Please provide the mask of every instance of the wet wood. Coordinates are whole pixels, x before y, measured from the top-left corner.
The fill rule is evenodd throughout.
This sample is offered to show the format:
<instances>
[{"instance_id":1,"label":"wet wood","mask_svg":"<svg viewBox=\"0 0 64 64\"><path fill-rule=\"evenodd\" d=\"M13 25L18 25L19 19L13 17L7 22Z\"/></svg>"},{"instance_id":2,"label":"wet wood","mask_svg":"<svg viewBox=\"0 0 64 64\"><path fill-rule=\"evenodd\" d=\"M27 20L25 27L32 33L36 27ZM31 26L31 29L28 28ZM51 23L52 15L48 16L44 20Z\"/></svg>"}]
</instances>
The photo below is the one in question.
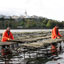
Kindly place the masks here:
<instances>
[{"instance_id":1,"label":"wet wood","mask_svg":"<svg viewBox=\"0 0 64 64\"><path fill-rule=\"evenodd\" d=\"M32 42L43 39L49 38L51 36L46 36L48 37L39 37L34 39L30 39L20 40L10 40L7 42L0 42L0 46L5 45L10 45L18 43L23 43L28 42Z\"/></svg>"},{"instance_id":2,"label":"wet wood","mask_svg":"<svg viewBox=\"0 0 64 64\"><path fill-rule=\"evenodd\" d=\"M17 44L15 43L17 42L0 42L0 46L7 45Z\"/></svg>"},{"instance_id":3,"label":"wet wood","mask_svg":"<svg viewBox=\"0 0 64 64\"><path fill-rule=\"evenodd\" d=\"M36 42L32 43L27 43L20 45L26 47L27 47L31 48L29 47L36 48L42 47L48 44L54 43L58 43L64 40L60 39L53 39L55 40L51 39L47 39L49 40L45 40L41 42L37 42L36 44Z\"/></svg>"},{"instance_id":4,"label":"wet wood","mask_svg":"<svg viewBox=\"0 0 64 64\"><path fill-rule=\"evenodd\" d=\"M43 37L31 38L27 39L15 40L10 40L7 42L17 42L21 43L30 42L34 42L39 40L48 39L52 37L50 36L45 36L47 37Z\"/></svg>"},{"instance_id":5,"label":"wet wood","mask_svg":"<svg viewBox=\"0 0 64 64\"><path fill-rule=\"evenodd\" d=\"M32 38L21 40L23 41L30 42L34 41L32 42L39 40L48 39L52 37L50 36L45 36L47 37L42 37Z\"/></svg>"}]
</instances>

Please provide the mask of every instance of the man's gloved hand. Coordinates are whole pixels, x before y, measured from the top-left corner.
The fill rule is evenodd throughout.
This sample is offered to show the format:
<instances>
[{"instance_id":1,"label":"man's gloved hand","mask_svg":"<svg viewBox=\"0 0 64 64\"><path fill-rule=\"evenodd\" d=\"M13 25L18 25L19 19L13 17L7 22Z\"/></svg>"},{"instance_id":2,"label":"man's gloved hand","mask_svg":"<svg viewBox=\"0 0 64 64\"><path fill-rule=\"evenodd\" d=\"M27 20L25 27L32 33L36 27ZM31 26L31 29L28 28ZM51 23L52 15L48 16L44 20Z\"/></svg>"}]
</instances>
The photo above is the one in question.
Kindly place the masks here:
<instances>
[{"instance_id":1,"label":"man's gloved hand","mask_svg":"<svg viewBox=\"0 0 64 64\"><path fill-rule=\"evenodd\" d=\"M10 40L10 38L6 39L9 40Z\"/></svg>"},{"instance_id":2,"label":"man's gloved hand","mask_svg":"<svg viewBox=\"0 0 64 64\"><path fill-rule=\"evenodd\" d=\"M57 38L60 39L59 35Z\"/></svg>"}]
</instances>

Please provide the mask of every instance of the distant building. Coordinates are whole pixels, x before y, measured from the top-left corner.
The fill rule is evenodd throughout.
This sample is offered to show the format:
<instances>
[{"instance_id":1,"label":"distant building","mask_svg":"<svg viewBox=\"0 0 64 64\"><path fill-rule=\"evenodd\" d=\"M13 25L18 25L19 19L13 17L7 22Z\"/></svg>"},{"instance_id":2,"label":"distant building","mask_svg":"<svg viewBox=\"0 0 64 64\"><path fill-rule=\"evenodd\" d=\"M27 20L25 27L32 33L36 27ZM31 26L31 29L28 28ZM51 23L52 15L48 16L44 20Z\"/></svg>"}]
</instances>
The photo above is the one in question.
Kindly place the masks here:
<instances>
[{"instance_id":1,"label":"distant building","mask_svg":"<svg viewBox=\"0 0 64 64\"><path fill-rule=\"evenodd\" d=\"M24 15L25 13L24 18L30 18L30 17L27 13L27 11L25 11Z\"/></svg>"},{"instance_id":2,"label":"distant building","mask_svg":"<svg viewBox=\"0 0 64 64\"><path fill-rule=\"evenodd\" d=\"M20 17L18 16L14 16L16 15L10 17L13 19L18 19Z\"/></svg>"},{"instance_id":3,"label":"distant building","mask_svg":"<svg viewBox=\"0 0 64 64\"><path fill-rule=\"evenodd\" d=\"M40 18L38 16L34 15L32 16L30 17L32 18Z\"/></svg>"},{"instance_id":4,"label":"distant building","mask_svg":"<svg viewBox=\"0 0 64 64\"><path fill-rule=\"evenodd\" d=\"M24 18L26 17L22 15L18 18Z\"/></svg>"},{"instance_id":5,"label":"distant building","mask_svg":"<svg viewBox=\"0 0 64 64\"><path fill-rule=\"evenodd\" d=\"M12 17L8 16L4 16L4 19L10 19Z\"/></svg>"}]
</instances>

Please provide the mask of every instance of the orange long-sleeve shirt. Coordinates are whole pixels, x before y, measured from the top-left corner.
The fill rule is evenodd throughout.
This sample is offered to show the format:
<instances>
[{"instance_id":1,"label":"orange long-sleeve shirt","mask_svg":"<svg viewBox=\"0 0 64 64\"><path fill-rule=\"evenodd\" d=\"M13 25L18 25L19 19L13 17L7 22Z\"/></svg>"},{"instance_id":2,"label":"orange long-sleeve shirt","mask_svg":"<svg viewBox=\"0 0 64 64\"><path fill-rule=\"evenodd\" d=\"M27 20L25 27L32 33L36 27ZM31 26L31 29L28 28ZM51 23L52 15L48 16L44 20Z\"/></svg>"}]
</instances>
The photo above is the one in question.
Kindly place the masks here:
<instances>
[{"instance_id":1,"label":"orange long-sleeve shirt","mask_svg":"<svg viewBox=\"0 0 64 64\"><path fill-rule=\"evenodd\" d=\"M59 36L62 37L62 35L61 35L56 27L56 25L52 30L52 39L54 39Z\"/></svg>"},{"instance_id":2,"label":"orange long-sleeve shirt","mask_svg":"<svg viewBox=\"0 0 64 64\"><path fill-rule=\"evenodd\" d=\"M13 35L10 31L8 36L8 32L6 30L3 34L2 39L2 40L0 41L5 42L9 39L13 39L14 41L14 39Z\"/></svg>"}]
</instances>

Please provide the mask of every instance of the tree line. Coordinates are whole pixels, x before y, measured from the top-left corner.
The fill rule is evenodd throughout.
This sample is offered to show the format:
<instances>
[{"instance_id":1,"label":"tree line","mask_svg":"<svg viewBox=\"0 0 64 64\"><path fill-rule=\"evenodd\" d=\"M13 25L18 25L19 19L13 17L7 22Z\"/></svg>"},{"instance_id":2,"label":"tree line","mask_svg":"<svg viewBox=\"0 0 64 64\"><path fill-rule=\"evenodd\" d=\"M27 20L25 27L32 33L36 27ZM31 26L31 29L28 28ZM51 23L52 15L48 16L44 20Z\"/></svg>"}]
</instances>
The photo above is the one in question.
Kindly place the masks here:
<instances>
[{"instance_id":1,"label":"tree line","mask_svg":"<svg viewBox=\"0 0 64 64\"><path fill-rule=\"evenodd\" d=\"M64 21L59 22L59 21L45 18L21 18L15 19L9 18L11 19L6 19L0 18L0 29L4 29L9 26L10 27L13 29L19 29L17 28L28 29L51 29L56 25L58 25L60 29L63 29L64 27Z\"/></svg>"}]
</instances>

